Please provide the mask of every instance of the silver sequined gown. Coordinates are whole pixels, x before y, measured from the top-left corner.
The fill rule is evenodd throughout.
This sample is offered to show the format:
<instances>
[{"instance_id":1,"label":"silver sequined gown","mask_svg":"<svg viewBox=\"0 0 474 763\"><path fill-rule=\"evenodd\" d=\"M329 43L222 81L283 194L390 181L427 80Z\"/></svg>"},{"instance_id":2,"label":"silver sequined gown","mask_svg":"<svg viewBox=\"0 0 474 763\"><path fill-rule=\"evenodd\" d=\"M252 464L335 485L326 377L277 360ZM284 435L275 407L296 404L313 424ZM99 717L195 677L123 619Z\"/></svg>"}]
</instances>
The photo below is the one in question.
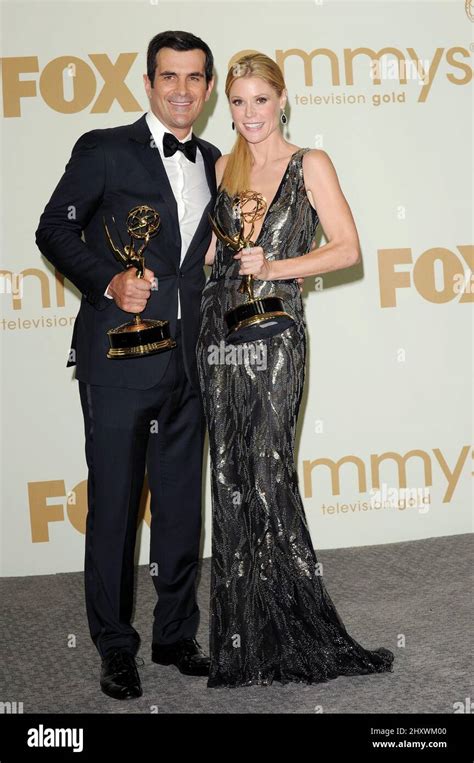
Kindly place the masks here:
<instances>
[{"instance_id":1,"label":"silver sequined gown","mask_svg":"<svg viewBox=\"0 0 474 763\"><path fill-rule=\"evenodd\" d=\"M294 459L295 432L304 382L306 346L306 326L301 295L296 280L269 282L255 280L255 296L264 296L277 290L284 298L285 308L295 319L295 325L276 337L255 341L266 353L266 370L261 356L237 356L211 354L225 346L224 312L244 298L235 293L240 283L239 264L231 250L218 241L213 269L202 294L200 331L196 351L203 403L208 427L210 448L213 525L210 618L210 687L296 682L317 683L339 676L391 671L394 654L383 647L369 652L349 636L324 585L309 532L300 493ZM269 258L282 260L309 252L319 220L304 191L302 160L306 148L293 154L255 244L261 246ZM225 191L219 191L213 215L224 230L236 232L238 228L230 199Z\"/></svg>"}]
</instances>

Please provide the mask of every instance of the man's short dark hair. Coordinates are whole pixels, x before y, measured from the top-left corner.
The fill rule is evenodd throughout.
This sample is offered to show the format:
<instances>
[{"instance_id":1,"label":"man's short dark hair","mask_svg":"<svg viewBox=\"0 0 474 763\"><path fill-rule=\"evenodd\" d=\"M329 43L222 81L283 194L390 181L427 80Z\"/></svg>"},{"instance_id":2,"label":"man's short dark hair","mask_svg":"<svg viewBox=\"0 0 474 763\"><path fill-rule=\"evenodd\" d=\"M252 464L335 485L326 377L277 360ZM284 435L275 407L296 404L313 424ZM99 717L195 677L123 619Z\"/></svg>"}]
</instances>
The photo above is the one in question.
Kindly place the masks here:
<instances>
[{"instance_id":1,"label":"man's short dark hair","mask_svg":"<svg viewBox=\"0 0 474 763\"><path fill-rule=\"evenodd\" d=\"M202 50L205 54L206 58L205 63L205 76L207 85L212 78L214 61L213 55L208 45L200 38L190 33L183 31L165 31L154 36L151 40L148 46L147 57L147 73L150 81L153 87L156 65L156 57L159 50L166 47L178 51L187 51L197 49Z\"/></svg>"}]
</instances>

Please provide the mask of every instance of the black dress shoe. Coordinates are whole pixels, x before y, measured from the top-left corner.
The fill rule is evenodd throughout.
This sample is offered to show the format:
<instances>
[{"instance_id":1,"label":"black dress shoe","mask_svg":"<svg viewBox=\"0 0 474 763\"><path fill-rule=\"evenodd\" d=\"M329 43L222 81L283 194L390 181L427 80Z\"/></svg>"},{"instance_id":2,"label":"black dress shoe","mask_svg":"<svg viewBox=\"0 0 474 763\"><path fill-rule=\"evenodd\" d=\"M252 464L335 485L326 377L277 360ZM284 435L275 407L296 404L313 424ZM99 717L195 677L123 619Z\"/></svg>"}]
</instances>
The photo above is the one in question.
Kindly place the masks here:
<instances>
[{"instance_id":1,"label":"black dress shoe","mask_svg":"<svg viewBox=\"0 0 474 763\"><path fill-rule=\"evenodd\" d=\"M158 664L165 665L175 665L184 675L203 676L209 676L210 659L203 652L195 638L187 638L169 645L152 644L152 661Z\"/></svg>"},{"instance_id":2,"label":"black dress shoe","mask_svg":"<svg viewBox=\"0 0 474 763\"><path fill-rule=\"evenodd\" d=\"M100 684L102 691L107 695L115 699L131 699L139 697L143 694L140 679L136 665L136 658L130 653L123 650L114 650L103 658L101 667Z\"/></svg>"}]
</instances>

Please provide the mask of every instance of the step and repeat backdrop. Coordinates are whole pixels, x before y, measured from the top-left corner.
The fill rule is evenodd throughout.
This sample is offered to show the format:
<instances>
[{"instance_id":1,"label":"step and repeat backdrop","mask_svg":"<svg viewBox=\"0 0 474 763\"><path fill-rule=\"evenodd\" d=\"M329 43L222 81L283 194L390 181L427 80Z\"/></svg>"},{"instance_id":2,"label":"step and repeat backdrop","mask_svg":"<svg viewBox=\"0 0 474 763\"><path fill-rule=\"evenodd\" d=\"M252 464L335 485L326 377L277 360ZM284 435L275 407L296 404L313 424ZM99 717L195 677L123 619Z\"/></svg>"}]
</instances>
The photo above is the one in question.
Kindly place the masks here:
<instances>
[{"instance_id":1,"label":"step and repeat backdrop","mask_svg":"<svg viewBox=\"0 0 474 763\"><path fill-rule=\"evenodd\" d=\"M387 543L470 532L472 524L472 321L474 241L472 226L472 70L474 15L471 4L462 0L443 2L165 2L42 2L2 2L2 119L1 342L2 426L1 573L4 577L81 570L87 505L83 422L74 370L65 366L80 295L40 254L33 240L39 217L69 158L72 147L82 132L134 122L148 106L142 82L149 39L160 30L187 29L206 40L215 54L216 90L195 131L227 152L235 139L223 86L228 66L244 51L262 51L279 63L285 75L289 96L286 138L297 145L324 149L332 159L359 230L363 261L358 266L319 278L306 278L304 293L309 342L306 389L300 415L297 460L300 487L315 549ZM211 553L209 458L205 458L203 557ZM149 496L145 481L137 559L148 562Z\"/></svg>"}]
</instances>

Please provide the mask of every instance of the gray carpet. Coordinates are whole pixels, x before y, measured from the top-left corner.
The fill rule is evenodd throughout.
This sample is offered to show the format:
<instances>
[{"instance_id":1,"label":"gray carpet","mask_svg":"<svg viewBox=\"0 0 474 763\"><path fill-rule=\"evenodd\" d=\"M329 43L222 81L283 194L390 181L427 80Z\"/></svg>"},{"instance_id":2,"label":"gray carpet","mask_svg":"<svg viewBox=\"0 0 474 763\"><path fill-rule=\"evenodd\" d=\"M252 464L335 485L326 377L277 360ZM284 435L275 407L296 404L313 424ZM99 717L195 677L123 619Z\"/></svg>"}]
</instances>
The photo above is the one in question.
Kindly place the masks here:
<instances>
[{"instance_id":1,"label":"gray carpet","mask_svg":"<svg viewBox=\"0 0 474 763\"><path fill-rule=\"evenodd\" d=\"M452 713L454 704L474 696L470 682L472 646L472 535L461 535L395 544L319 552L327 588L350 634L367 648L384 646L395 651L394 673L338 678L323 684L282 686L208 689L205 678L184 677L174 667L155 666L150 659L151 627L155 593L146 565L138 568L134 624L143 639L140 654L146 664L140 668L144 693L138 701L118 702L103 695L98 687L99 657L89 637L84 606L82 572L0 580L2 602L0 700L23 702L24 713L40 712L151 713ZM210 559L202 561L198 591L202 619L197 639L207 648ZM76 647L67 646L72 635L76 640Z\"/></svg>"}]
</instances>

